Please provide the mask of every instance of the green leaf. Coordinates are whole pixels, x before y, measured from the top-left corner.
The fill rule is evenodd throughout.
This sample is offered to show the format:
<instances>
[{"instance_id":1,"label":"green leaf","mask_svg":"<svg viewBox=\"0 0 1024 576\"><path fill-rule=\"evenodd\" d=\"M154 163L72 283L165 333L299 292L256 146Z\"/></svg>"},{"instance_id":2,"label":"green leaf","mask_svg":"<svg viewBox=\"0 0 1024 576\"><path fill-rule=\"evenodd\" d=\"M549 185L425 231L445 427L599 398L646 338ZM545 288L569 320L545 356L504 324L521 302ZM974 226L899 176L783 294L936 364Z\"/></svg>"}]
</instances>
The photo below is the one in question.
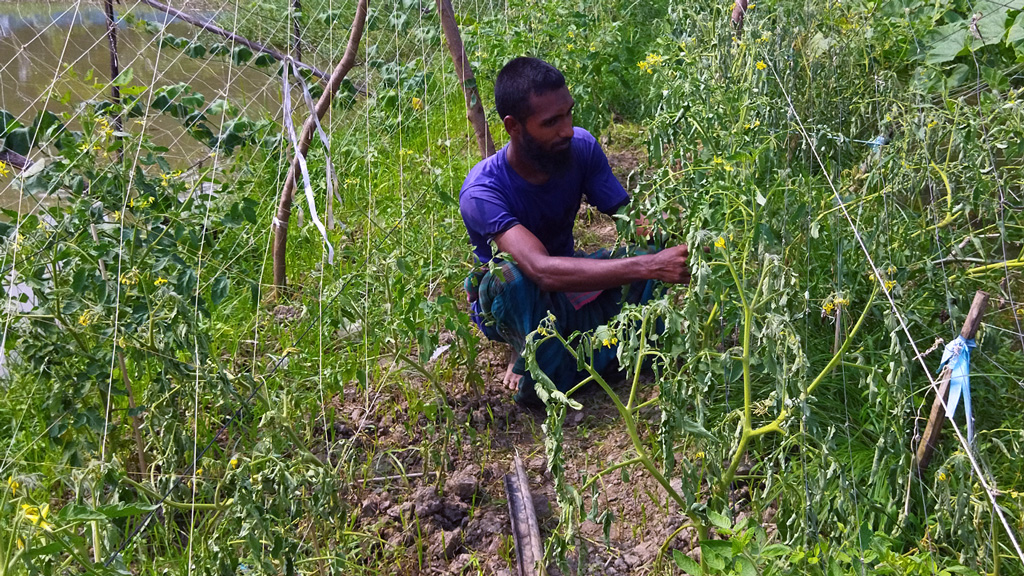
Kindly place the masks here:
<instances>
[{"instance_id":1,"label":"green leaf","mask_svg":"<svg viewBox=\"0 0 1024 576\"><path fill-rule=\"evenodd\" d=\"M268 66L273 64L277 61L274 57L269 54L261 54L253 61L254 65L262 67Z\"/></svg>"},{"instance_id":2,"label":"green leaf","mask_svg":"<svg viewBox=\"0 0 1024 576\"><path fill-rule=\"evenodd\" d=\"M401 257L396 258L396 266L401 273L408 275L410 271L407 261Z\"/></svg>"},{"instance_id":3,"label":"green leaf","mask_svg":"<svg viewBox=\"0 0 1024 576\"><path fill-rule=\"evenodd\" d=\"M123 502L121 503L100 506L95 509L108 518L120 518L132 516L137 516L155 510L158 506L138 503L127 503Z\"/></svg>"},{"instance_id":4,"label":"green leaf","mask_svg":"<svg viewBox=\"0 0 1024 576\"><path fill-rule=\"evenodd\" d=\"M6 110L0 109L0 137L4 137L11 131L21 126L14 116Z\"/></svg>"},{"instance_id":5,"label":"green leaf","mask_svg":"<svg viewBox=\"0 0 1024 576\"><path fill-rule=\"evenodd\" d=\"M78 522L103 521L107 519L107 516L100 512L84 505L72 503L63 507L56 516L67 523Z\"/></svg>"},{"instance_id":6,"label":"green leaf","mask_svg":"<svg viewBox=\"0 0 1024 576\"><path fill-rule=\"evenodd\" d=\"M726 530L731 529L731 521L725 515L709 509L707 512L709 520L718 528L722 530Z\"/></svg>"},{"instance_id":7,"label":"green leaf","mask_svg":"<svg viewBox=\"0 0 1024 576\"><path fill-rule=\"evenodd\" d=\"M781 544L772 544L762 549L760 553L761 557L771 558L783 556L790 552L790 548Z\"/></svg>"},{"instance_id":8,"label":"green leaf","mask_svg":"<svg viewBox=\"0 0 1024 576\"><path fill-rule=\"evenodd\" d=\"M703 576L703 572L699 564L681 551L677 549L673 551L673 560L679 569L692 576Z\"/></svg>"},{"instance_id":9,"label":"green leaf","mask_svg":"<svg viewBox=\"0 0 1024 576\"><path fill-rule=\"evenodd\" d=\"M936 27L928 36L929 46L925 59L926 64L941 64L952 60L964 50L968 36L967 23L963 21Z\"/></svg>"},{"instance_id":10,"label":"green leaf","mask_svg":"<svg viewBox=\"0 0 1024 576\"><path fill-rule=\"evenodd\" d=\"M205 57L207 51L206 46L202 44L197 42L192 42L187 48L185 52L190 58L200 59Z\"/></svg>"},{"instance_id":11,"label":"green leaf","mask_svg":"<svg viewBox=\"0 0 1024 576\"><path fill-rule=\"evenodd\" d=\"M130 67L121 71L115 79L113 80L112 85L120 87L124 87L129 85L132 81L134 77L133 69Z\"/></svg>"},{"instance_id":12,"label":"green leaf","mask_svg":"<svg viewBox=\"0 0 1024 576\"><path fill-rule=\"evenodd\" d=\"M248 62L253 56L253 51L246 46L242 45L243 46L237 46L233 51L232 56L232 60L235 65L242 65Z\"/></svg>"},{"instance_id":13,"label":"green leaf","mask_svg":"<svg viewBox=\"0 0 1024 576\"><path fill-rule=\"evenodd\" d=\"M731 558L732 549L729 542L719 541L702 541L700 545L703 560L707 566L717 571L724 571L726 567L726 561ZM725 543L725 547L719 546Z\"/></svg>"},{"instance_id":14,"label":"green leaf","mask_svg":"<svg viewBox=\"0 0 1024 576\"><path fill-rule=\"evenodd\" d=\"M224 275L219 275L214 279L211 291L211 301L213 305L217 305L224 301L228 294L229 290L229 279Z\"/></svg>"},{"instance_id":15,"label":"green leaf","mask_svg":"<svg viewBox=\"0 0 1024 576\"><path fill-rule=\"evenodd\" d=\"M10 131L7 135L4 142L4 147L22 155L27 155L30 151L30 129L27 127L22 127Z\"/></svg>"},{"instance_id":16,"label":"green leaf","mask_svg":"<svg viewBox=\"0 0 1024 576\"><path fill-rule=\"evenodd\" d=\"M1011 45L1024 41L1024 12L1020 12L1016 17L1008 31L1006 41L1007 45Z\"/></svg>"},{"instance_id":17,"label":"green leaf","mask_svg":"<svg viewBox=\"0 0 1024 576\"><path fill-rule=\"evenodd\" d=\"M753 563L747 557L738 557L736 560L736 568L740 576L757 576L758 573Z\"/></svg>"}]
</instances>

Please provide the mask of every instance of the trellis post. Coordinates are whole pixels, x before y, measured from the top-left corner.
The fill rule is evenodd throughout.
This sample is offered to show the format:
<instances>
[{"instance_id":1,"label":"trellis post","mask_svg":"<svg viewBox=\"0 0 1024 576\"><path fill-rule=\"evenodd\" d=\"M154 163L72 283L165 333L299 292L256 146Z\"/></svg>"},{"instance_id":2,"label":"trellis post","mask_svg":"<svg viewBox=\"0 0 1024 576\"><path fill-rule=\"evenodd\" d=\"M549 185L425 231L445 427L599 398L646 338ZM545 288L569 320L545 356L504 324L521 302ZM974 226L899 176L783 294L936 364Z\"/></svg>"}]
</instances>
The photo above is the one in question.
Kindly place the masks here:
<instances>
[{"instance_id":1,"label":"trellis post","mask_svg":"<svg viewBox=\"0 0 1024 576\"><path fill-rule=\"evenodd\" d=\"M454 14L454 10L450 0L436 0L436 3L448 49L454 65L457 76L462 86L467 107L467 118L473 127L482 159L495 154L494 144L487 123L473 71L466 55L464 46Z\"/></svg>"},{"instance_id":2,"label":"trellis post","mask_svg":"<svg viewBox=\"0 0 1024 576\"><path fill-rule=\"evenodd\" d=\"M288 226L297 179L301 177L299 165L299 154L304 156L308 151L318 121L325 115L331 104L333 97L347 74L355 64L356 56L366 20L368 0L359 0L351 29L349 40L342 58L331 75L326 88L316 103L314 114L305 120L299 140L297 155L292 159L281 194L278 208L273 224L274 236L272 253L273 257L273 269L275 292L285 286L287 281L286 264Z\"/></svg>"},{"instance_id":3,"label":"trellis post","mask_svg":"<svg viewBox=\"0 0 1024 576\"><path fill-rule=\"evenodd\" d=\"M915 454L915 459L918 475L922 474L929 464L936 446L939 440L946 415L946 397L950 386L951 370L947 365L940 374L939 384L937 394L933 402L928 421ZM960 335L966 340L970 340L974 338L987 305L989 294L979 289L976 293L967 317L964 322Z\"/></svg>"},{"instance_id":4,"label":"trellis post","mask_svg":"<svg viewBox=\"0 0 1024 576\"><path fill-rule=\"evenodd\" d=\"M113 4L113 0L103 0L107 27L107 35L110 53L111 98L115 108L121 104L120 90L116 80L120 74L118 52L118 44L117 23L114 12ZM122 120L121 113L119 112L113 116L114 126L114 130L118 132L122 132Z\"/></svg>"}]
</instances>

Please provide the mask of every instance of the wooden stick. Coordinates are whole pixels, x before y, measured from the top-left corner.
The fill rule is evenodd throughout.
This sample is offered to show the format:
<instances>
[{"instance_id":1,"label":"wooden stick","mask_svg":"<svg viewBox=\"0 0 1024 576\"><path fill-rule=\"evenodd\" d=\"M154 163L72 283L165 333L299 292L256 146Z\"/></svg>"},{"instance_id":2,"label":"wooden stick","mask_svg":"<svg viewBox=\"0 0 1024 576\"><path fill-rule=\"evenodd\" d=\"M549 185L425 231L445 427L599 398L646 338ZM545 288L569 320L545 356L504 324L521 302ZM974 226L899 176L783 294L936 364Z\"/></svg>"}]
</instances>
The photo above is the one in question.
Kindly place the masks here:
<instances>
[{"instance_id":1,"label":"wooden stick","mask_svg":"<svg viewBox=\"0 0 1024 576\"><path fill-rule=\"evenodd\" d=\"M111 86L111 98L114 105L118 107L121 103L120 89L115 80L120 76L118 49L118 42L117 25L114 12L113 4L113 0L104 0L104 7L107 24L107 35L110 52ZM122 118L120 112L114 116L114 130L119 132L122 131ZM118 150L118 157L120 158L122 150Z\"/></svg>"},{"instance_id":2,"label":"wooden stick","mask_svg":"<svg viewBox=\"0 0 1024 576\"><path fill-rule=\"evenodd\" d=\"M467 118L473 127L482 159L495 154L494 144L490 133L473 72L467 57L458 27L454 15L454 10L450 0L436 0L437 7L446 41L455 69L458 78L462 85L467 107Z\"/></svg>"},{"instance_id":3,"label":"wooden stick","mask_svg":"<svg viewBox=\"0 0 1024 576\"><path fill-rule=\"evenodd\" d=\"M931 408L929 419L917 448L915 459L918 475L923 474L929 464L939 440L946 413L946 398L950 385L951 371L948 365L940 375L938 391ZM980 324L989 299L989 294L983 291L977 291L967 317L964 322L960 335L967 340L973 339Z\"/></svg>"},{"instance_id":4,"label":"wooden stick","mask_svg":"<svg viewBox=\"0 0 1024 576\"><path fill-rule=\"evenodd\" d=\"M543 562L543 548L529 485L529 481L520 458L515 455L513 472L505 475L504 480L517 558L518 576L531 576L542 575L546 573Z\"/></svg>"},{"instance_id":5,"label":"wooden stick","mask_svg":"<svg viewBox=\"0 0 1024 576\"><path fill-rule=\"evenodd\" d=\"M299 140L299 153L304 156L308 151L317 122L324 117L331 104L333 97L347 74L355 64L356 56L366 20L368 0L359 0L347 46L342 58L331 75L327 87L316 103L315 116L311 115L304 123ZM284 287L287 281L286 266L287 233L296 181L299 171L299 160L297 155L293 159L285 180L276 217L273 226L275 233L273 244L273 268L275 291Z\"/></svg>"},{"instance_id":6,"label":"wooden stick","mask_svg":"<svg viewBox=\"0 0 1024 576\"><path fill-rule=\"evenodd\" d=\"M731 17L731 23L738 38L742 35L742 30L745 17L748 7L748 0L735 0L735 2Z\"/></svg>"},{"instance_id":7,"label":"wooden stick","mask_svg":"<svg viewBox=\"0 0 1024 576\"><path fill-rule=\"evenodd\" d=\"M209 22L205 22L195 17L155 0L139 0L143 3L164 12L190 24L228 39L237 44L243 45L259 53L267 54L279 61L289 61L289 57L272 48L245 38L217 26ZM328 78L324 72L310 65L295 60L294 65L309 70L312 74L321 79Z\"/></svg>"}]
</instances>

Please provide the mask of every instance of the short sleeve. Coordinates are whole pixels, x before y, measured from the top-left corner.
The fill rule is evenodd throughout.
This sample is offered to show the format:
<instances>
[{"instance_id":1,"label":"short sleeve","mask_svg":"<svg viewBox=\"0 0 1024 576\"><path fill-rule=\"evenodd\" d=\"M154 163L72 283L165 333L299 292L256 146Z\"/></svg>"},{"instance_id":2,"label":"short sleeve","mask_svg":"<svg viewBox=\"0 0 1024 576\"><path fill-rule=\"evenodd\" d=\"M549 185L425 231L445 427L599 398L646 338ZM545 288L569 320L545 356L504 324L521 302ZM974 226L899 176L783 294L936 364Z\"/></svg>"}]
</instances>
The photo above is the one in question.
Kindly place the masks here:
<instances>
[{"instance_id":1,"label":"short sleeve","mask_svg":"<svg viewBox=\"0 0 1024 576\"><path fill-rule=\"evenodd\" d=\"M495 236L519 223L517 219L511 214L506 206L492 198L475 194L471 188L460 200L460 210L468 230L477 234L489 242Z\"/></svg>"},{"instance_id":2,"label":"short sleeve","mask_svg":"<svg viewBox=\"0 0 1024 576\"><path fill-rule=\"evenodd\" d=\"M520 223L501 199L483 186L471 186L464 191L460 198L460 211L476 255L481 262L488 262L492 256L489 242L497 235Z\"/></svg>"},{"instance_id":3,"label":"short sleeve","mask_svg":"<svg viewBox=\"0 0 1024 576\"><path fill-rule=\"evenodd\" d=\"M628 203L630 199L628 194L614 175L609 164L607 157L594 137L587 132L580 129L585 136L586 142L590 146L589 163L584 189L588 202L605 214L611 214Z\"/></svg>"}]
</instances>

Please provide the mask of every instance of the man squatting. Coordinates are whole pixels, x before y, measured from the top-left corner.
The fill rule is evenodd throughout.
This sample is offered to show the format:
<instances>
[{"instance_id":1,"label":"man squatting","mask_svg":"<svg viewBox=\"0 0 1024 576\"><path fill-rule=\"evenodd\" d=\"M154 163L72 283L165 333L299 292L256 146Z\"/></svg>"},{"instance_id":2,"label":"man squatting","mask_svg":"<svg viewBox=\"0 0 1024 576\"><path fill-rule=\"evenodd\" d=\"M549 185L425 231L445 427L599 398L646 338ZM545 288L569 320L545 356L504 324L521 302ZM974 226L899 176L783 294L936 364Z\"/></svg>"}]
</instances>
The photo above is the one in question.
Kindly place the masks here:
<instances>
[{"instance_id":1,"label":"man squatting","mask_svg":"<svg viewBox=\"0 0 1024 576\"><path fill-rule=\"evenodd\" d=\"M640 304L652 298L658 282L687 283L690 277L686 244L627 258L606 249L589 255L574 250L573 225L583 197L600 211L610 215L624 209L631 199L611 171L606 155L590 132L573 126L572 109L575 104L561 72L541 59L522 57L507 62L495 81L495 107L509 136L509 144L471 169L460 191L460 211L480 266L465 282L475 322L489 339L511 344L514 354L503 379L519 404L536 404L535 380L526 372L521 358L527 337L550 312L556 317L556 329L564 336L597 328L618 313L623 301ZM550 339L537 349L537 364L563 393L584 378L571 354L558 342ZM601 373L615 367L615 349L603 348L594 354L594 368ZM494 273L486 271L493 256L491 243L515 261L498 260Z\"/></svg>"}]
</instances>

